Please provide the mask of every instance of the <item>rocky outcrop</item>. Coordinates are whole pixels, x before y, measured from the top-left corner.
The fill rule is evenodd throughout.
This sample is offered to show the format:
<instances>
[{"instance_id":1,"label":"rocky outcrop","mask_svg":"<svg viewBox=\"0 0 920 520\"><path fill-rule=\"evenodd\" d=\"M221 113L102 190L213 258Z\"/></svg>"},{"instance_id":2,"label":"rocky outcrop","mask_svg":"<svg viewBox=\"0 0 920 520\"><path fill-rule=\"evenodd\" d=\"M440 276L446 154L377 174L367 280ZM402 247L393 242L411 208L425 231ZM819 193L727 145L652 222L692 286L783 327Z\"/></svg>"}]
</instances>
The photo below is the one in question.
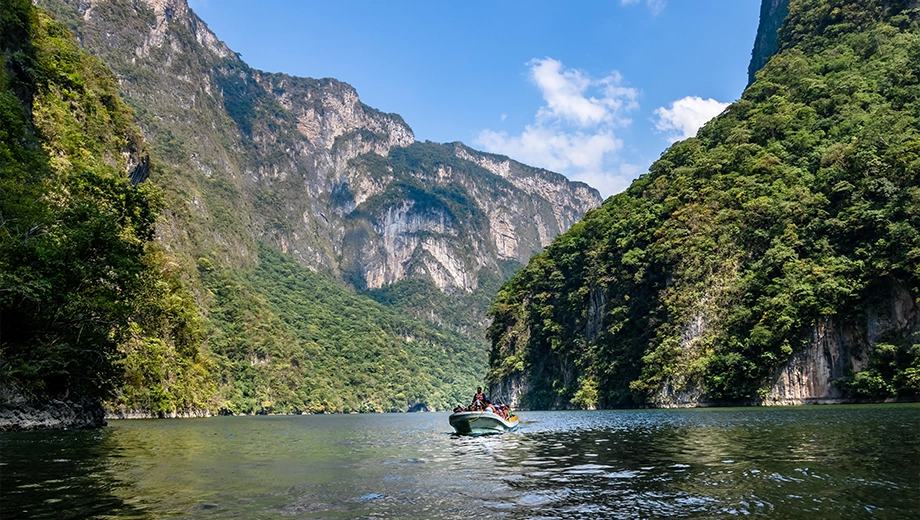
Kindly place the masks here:
<instances>
[{"instance_id":1,"label":"rocky outcrop","mask_svg":"<svg viewBox=\"0 0 920 520\"><path fill-rule=\"evenodd\" d=\"M787 405L815 403L839 402L846 397L833 382L843 377L847 369L857 372L866 368L872 348L852 327L838 326L831 318L818 323L812 330L811 339L806 349L795 353L778 371L763 404L776 405Z\"/></svg>"},{"instance_id":2,"label":"rocky outcrop","mask_svg":"<svg viewBox=\"0 0 920 520\"><path fill-rule=\"evenodd\" d=\"M348 84L329 78L319 79L303 78L280 74L274 74L253 70L253 78L266 92L274 97L294 118L298 131L316 147L331 151L339 138L350 140L356 136L346 136L349 132L362 131L373 133L377 145L364 149L384 156L395 146L407 146L415 141L413 132L399 116L383 113L369 107L361 102L355 89Z\"/></svg>"},{"instance_id":3,"label":"rocky outcrop","mask_svg":"<svg viewBox=\"0 0 920 520\"><path fill-rule=\"evenodd\" d=\"M349 279L362 288L377 289L409 277L428 279L444 292L469 292L477 290L481 271L499 274L501 261L525 262L542 249L544 237L553 237L571 226L581 214L600 202L597 192L579 183L572 183L550 172L533 169L533 177L546 177L544 189L520 189L515 182L523 184L528 168L507 158L495 156L504 166L505 175L498 175L481 166L488 155L473 151L458 143L446 145L424 142L393 150L383 162L367 154L351 162L337 197L344 202L334 210L344 217L346 232L342 247L342 269L350 274ZM369 193L356 189L361 179L374 179L375 192ZM552 180L561 184L553 188Z\"/></svg>"},{"instance_id":4,"label":"rocky outcrop","mask_svg":"<svg viewBox=\"0 0 920 520\"><path fill-rule=\"evenodd\" d=\"M490 384L489 393L489 398L494 402L501 402L506 404L511 408L515 410L528 410L524 398L530 390L530 386L527 377L524 373L518 372L502 379L497 383Z\"/></svg>"},{"instance_id":5,"label":"rocky outcrop","mask_svg":"<svg viewBox=\"0 0 920 520\"><path fill-rule=\"evenodd\" d=\"M759 405L774 406L845 403L861 401L846 394L836 383L846 376L866 369L875 346L886 338L906 338L913 342L920 342L920 307L909 291L893 280L886 280L887 287L877 299L880 303L864 302L865 313L863 322L841 322L830 317L823 318L811 328L807 345L801 350L794 352L790 358L777 369L762 400L728 401L710 399L699 385L677 380L666 383L650 402L656 406L667 408L730 405ZM687 327L680 347L685 355L706 331L705 324L701 321Z\"/></svg>"},{"instance_id":6,"label":"rocky outcrop","mask_svg":"<svg viewBox=\"0 0 920 520\"><path fill-rule=\"evenodd\" d=\"M87 398L52 397L46 398L26 397L15 389L3 388L0 392L0 431L9 430L56 429L67 428L98 428L106 425L105 411L99 399Z\"/></svg>"},{"instance_id":7,"label":"rocky outcrop","mask_svg":"<svg viewBox=\"0 0 920 520\"><path fill-rule=\"evenodd\" d=\"M433 412L438 411L434 407L430 407L425 403L418 402L420 403L411 404L406 412L413 413Z\"/></svg>"},{"instance_id":8,"label":"rocky outcrop","mask_svg":"<svg viewBox=\"0 0 920 520\"><path fill-rule=\"evenodd\" d=\"M830 318L822 320L812 328L809 344L804 350L794 353L791 359L779 368L763 404L776 405L846 402L850 400L835 383L849 372L855 373L865 369L875 346L885 337L909 338L914 342L920 342L920 313L917 302L908 291L894 281L888 280L889 287L881 305L869 306L864 324L841 324Z\"/></svg>"},{"instance_id":9,"label":"rocky outcrop","mask_svg":"<svg viewBox=\"0 0 920 520\"><path fill-rule=\"evenodd\" d=\"M763 0L757 33L750 63L748 69L748 86L754 82L756 72L760 70L778 50L778 31L789 11L789 0Z\"/></svg>"},{"instance_id":10,"label":"rocky outcrop","mask_svg":"<svg viewBox=\"0 0 920 520\"><path fill-rule=\"evenodd\" d=\"M673 377L663 385L655 395L649 399L650 404L663 408L677 408L715 405L713 401L709 399L688 369ZM688 367L701 358L700 344L705 335L710 332L710 322L715 320L703 310L698 310L684 326L678 343L680 360L677 364L683 367ZM706 299L700 302L700 308L705 307Z\"/></svg>"},{"instance_id":11,"label":"rocky outcrop","mask_svg":"<svg viewBox=\"0 0 920 520\"><path fill-rule=\"evenodd\" d=\"M204 409L188 409L177 411L154 413L142 410L130 410L123 407L106 408L105 415L105 419L109 420L114 419L146 419L179 418L197 418L212 417L211 411Z\"/></svg>"}]
</instances>

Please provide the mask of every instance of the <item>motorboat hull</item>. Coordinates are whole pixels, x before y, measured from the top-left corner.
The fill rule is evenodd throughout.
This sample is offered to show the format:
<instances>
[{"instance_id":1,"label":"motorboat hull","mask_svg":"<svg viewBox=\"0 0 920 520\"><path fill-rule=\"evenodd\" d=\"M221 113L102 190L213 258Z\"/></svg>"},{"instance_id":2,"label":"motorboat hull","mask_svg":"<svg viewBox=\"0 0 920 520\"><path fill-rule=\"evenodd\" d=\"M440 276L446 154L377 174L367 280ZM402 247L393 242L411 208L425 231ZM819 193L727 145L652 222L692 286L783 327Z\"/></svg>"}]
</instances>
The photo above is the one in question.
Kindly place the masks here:
<instances>
[{"instance_id":1,"label":"motorboat hull","mask_svg":"<svg viewBox=\"0 0 920 520\"><path fill-rule=\"evenodd\" d=\"M512 430L518 426L518 418L515 414L507 420L491 412L479 411L473 412L458 412L450 415L449 420L452 427L460 434L476 435L487 434L501 433Z\"/></svg>"}]
</instances>

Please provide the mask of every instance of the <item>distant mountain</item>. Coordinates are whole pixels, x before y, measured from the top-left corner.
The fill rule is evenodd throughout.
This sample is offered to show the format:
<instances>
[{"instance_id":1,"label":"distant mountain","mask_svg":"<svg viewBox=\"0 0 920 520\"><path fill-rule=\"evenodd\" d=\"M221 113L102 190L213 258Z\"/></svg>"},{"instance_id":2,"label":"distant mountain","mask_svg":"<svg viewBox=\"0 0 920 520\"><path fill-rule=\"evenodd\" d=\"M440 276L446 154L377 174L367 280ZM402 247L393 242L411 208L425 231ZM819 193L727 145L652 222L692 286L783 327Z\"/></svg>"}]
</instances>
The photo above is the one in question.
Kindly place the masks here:
<instances>
[{"instance_id":1,"label":"distant mountain","mask_svg":"<svg viewBox=\"0 0 920 520\"><path fill-rule=\"evenodd\" d=\"M739 99L690 139L674 144L643 176L562 235L503 286L492 310L490 374L493 395L534 408L747 404L793 404L861 399L915 398L920 392L920 71L920 5L917 1L799 0L790 3L778 34L773 29L787 6L782 1L763 0L761 28L752 66L756 78Z\"/></svg>"},{"instance_id":2,"label":"distant mountain","mask_svg":"<svg viewBox=\"0 0 920 520\"><path fill-rule=\"evenodd\" d=\"M381 305L365 307L389 317L351 316L363 331L368 323L389 323L382 334L388 346L395 336L436 338L425 347L456 352L439 366L422 363L411 399L399 391L405 409L413 403L451 404L460 388L475 385L486 369L485 315L490 299L512 272L602 201L596 190L555 173L522 165L505 157L481 153L463 145L417 142L403 118L363 105L351 85L332 79L311 79L254 70L215 36L182 0L38 0L39 5L73 30L82 48L101 59L115 74L122 98L133 109L151 152L150 181L161 188L166 199L165 219L157 226L157 236L205 316L204 352L212 362L215 392L207 407L246 412L289 410L398 409L383 386L331 381L335 374L360 370L362 359L381 352L368 337L344 332L329 335L322 355L345 349L353 341L366 346L346 364L311 363L309 341L317 341L290 311L294 301L303 302L303 286L274 284L260 265L277 251L296 261L303 279L324 278L329 293L339 295L335 306L318 298L316 305L331 310L350 298L333 287L352 286L363 307L370 297ZM127 412L135 409L173 414L182 407L168 390L155 406L141 384L121 392L118 403ZM318 401L294 390L311 371L331 389ZM265 338L250 329L241 332L239 319L277 324ZM395 325L394 310L407 319L414 317L434 324ZM434 384L441 369L458 374L455 383ZM224 281L237 289L223 291ZM261 290L272 285L272 295Z\"/></svg>"},{"instance_id":3,"label":"distant mountain","mask_svg":"<svg viewBox=\"0 0 920 520\"><path fill-rule=\"evenodd\" d=\"M525 262L602 200L596 190L553 173L521 165L506 158L480 153L461 145L416 144L412 131L399 115L382 113L361 103L354 88L337 80L300 78L252 69L218 39L182 0L44 0L40 2L73 27L83 47L99 57L115 72L127 101L136 109L144 134L152 143L164 175L154 179L171 193L171 225L162 232L165 242L183 250L215 255L229 265L243 267L255 264L255 242L263 241L291 255L303 265L346 279L361 288L377 289L412 275L430 280L443 290L474 291L480 270L497 274L499 261Z\"/></svg>"}]
</instances>

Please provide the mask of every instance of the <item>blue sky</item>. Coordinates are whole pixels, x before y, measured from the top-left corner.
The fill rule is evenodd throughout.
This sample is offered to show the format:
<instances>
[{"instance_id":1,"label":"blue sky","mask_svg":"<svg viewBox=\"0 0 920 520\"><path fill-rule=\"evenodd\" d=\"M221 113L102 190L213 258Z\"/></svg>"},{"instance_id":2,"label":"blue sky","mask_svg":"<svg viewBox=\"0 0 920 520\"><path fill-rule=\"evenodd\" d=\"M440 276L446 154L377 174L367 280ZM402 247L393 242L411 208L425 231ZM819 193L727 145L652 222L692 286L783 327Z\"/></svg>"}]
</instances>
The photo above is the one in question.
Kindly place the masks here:
<instances>
[{"instance_id":1,"label":"blue sky","mask_svg":"<svg viewBox=\"0 0 920 520\"><path fill-rule=\"evenodd\" d=\"M315 78L332 77L355 86L363 102L375 108L402 115L420 141L461 142L481 150L504 154L522 162L554 170L598 188L606 196L623 190L676 139L691 135L702 122L723 110L724 104L738 99L743 90L758 20L760 0L704 0L504 1L429 2L402 0L372 1L252 0L190 0L190 6L228 46L256 69Z\"/></svg>"}]
</instances>

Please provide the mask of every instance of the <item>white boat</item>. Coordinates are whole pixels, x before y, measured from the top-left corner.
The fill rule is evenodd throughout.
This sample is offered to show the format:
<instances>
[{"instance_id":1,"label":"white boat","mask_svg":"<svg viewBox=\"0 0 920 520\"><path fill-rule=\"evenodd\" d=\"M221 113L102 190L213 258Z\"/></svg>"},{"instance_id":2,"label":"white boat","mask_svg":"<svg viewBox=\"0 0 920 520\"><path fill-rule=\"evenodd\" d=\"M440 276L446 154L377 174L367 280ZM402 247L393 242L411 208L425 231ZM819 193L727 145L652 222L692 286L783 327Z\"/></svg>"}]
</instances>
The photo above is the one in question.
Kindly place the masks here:
<instances>
[{"instance_id":1,"label":"white boat","mask_svg":"<svg viewBox=\"0 0 920 520\"><path fill-rule=\"evenodd\" d=\"M449 421L452 427L460 434L471 434L476 435L483 434L500 433L512 430L518 426L518 415L511 415L507 420L496 414L485 411L470 411L468 412L458 412L454 413L449 416Z\"/></svg>"}]
</instances>

